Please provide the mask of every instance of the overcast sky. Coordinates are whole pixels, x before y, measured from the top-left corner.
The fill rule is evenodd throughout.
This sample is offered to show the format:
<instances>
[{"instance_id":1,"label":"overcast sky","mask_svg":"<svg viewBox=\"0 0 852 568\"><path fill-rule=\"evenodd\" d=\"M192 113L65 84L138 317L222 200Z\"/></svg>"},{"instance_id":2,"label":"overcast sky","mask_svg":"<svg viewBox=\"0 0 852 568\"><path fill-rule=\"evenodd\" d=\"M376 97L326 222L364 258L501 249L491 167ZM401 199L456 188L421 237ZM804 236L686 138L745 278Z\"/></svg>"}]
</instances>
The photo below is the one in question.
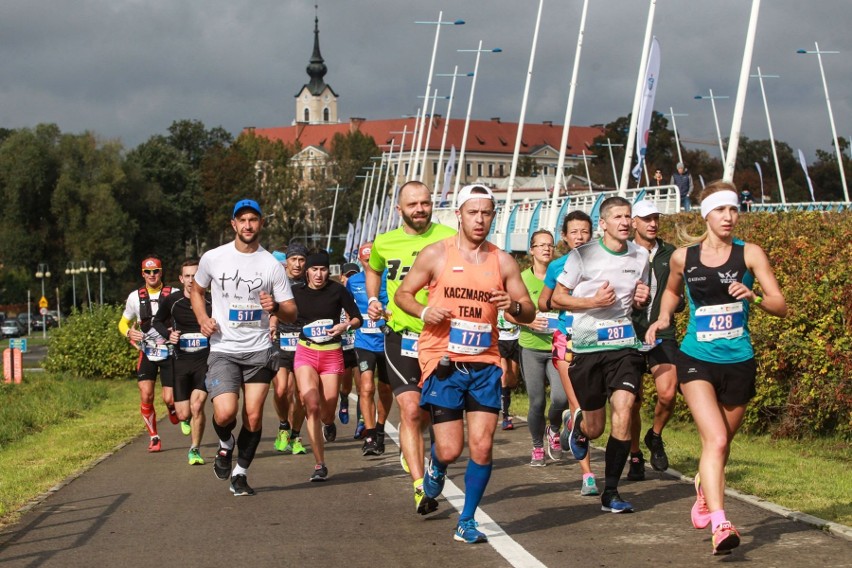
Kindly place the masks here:
<instances>
[{"instance_id":1,"label":"overcast sky","mask_svg":"<svg viewBox=\"0 0 852 568\"><path fill-rule=\"evenodd\" d=\"M119 138L128 149L167 129L174 120L197 119L209 127L220 125L236 135L244 126L288 126L295 117L295 94L308 79L305 70L313 45L314 1L310 0L6 0L0 10L0 127L32 127L41 122L56 122L64 132L94 131L104 138ZM339 117L391 118L416 112L425 90L436 26L414 24L416 20L435 21L443 8L445 20L464 19L467 25L442 27L435 73L473 71L474 54L455 51L475 48L479 40L504 52L482 56L472 118L518 121L538 5L536 0L319 0L321 52L329 69L326 80L339 95ZM797 48L841 51L823 58L838 135L852 137L852 4L846 0L770 0L762 2L752 67L781 78L765 80L775 136L812 156L815 148L831 150L831 129L816 55L796 55ZM655 110L689 114L676 120L681 137L709 142L703 149L718 155L711 102L694 100L696 94L728 95L730 99L716 101L723 137L729 134L751 3L747 0L658 0L653 30L660 43L662 63ZM606 123L631 111L649 4L648 0L590 0L572 124ZM526 121L563 121L576 44L582 0L545 0ZM749 87L742 133L751 138L769 138L757 79ZM470 79L459 79L453 117L464 118ZM448 95L450 79L436 77L432 86ZM446 114L445 101L439 101L435 113Z\"/></svg>"}]
</instances>

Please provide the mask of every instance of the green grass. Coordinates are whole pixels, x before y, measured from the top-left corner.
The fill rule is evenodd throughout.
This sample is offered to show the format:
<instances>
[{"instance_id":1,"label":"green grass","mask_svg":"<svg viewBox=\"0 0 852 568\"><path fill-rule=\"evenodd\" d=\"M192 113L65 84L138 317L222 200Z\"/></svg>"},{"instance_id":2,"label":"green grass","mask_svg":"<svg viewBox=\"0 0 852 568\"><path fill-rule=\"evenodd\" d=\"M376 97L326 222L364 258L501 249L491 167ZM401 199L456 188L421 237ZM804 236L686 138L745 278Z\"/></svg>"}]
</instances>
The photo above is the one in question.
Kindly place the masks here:
<instances>
[{"instance_id":1,"label":"green grass","mask_svg":"<svg viewBox=\"0 0 852 568\"><path fill-rule=\"evenodd\" d=\"M839 439L825 438L805 440L775 440L765 435L751 435L740 432L734 439L726 476L728 486L744 493L757 496L787 508L852 527L852 470L849 466L849 457L852 453L852 444ZM690 477L696 474L701 449L699 437L693 424L671 421L663 433L671 467ZM511 411L513 415L525 417L528 410L528 399L524 393L513 393ZM646 414L643 418L643 434L651 421L651 417ZM608 430L598 440L598 445L605 443ZM642 446L647 459L647 449Z\"/></svg>"},{"instance_id":2,"label":"green grass","mask_svg":"<svg viewBox=\"0 0 852 568\"><path fill-rule=\"evenodd\" d=\"M121 443L139 434L142 424L138 414L138 390L134 381L100 381L76 379L59 379L45 373L27 373L21 385L2 385L0 392L0 435L4 439L0 452L0 526L14 522L17 517L16 511L26 503L75 473L84 469L95 460Z\"/></svg>"}]
</instances>

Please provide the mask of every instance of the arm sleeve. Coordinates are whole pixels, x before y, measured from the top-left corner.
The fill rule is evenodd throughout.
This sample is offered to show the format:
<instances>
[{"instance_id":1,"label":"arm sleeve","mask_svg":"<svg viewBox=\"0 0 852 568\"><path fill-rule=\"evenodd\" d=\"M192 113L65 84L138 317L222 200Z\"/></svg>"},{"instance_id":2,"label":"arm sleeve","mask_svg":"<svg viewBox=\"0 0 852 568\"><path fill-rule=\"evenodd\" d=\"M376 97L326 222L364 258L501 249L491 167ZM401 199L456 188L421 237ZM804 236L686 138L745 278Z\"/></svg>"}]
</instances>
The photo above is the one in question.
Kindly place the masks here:
<instances>
[{"instance_id":1,"label":"arm sleeve","mask_svg":"<svg viewBox=\"0 0 852 568\"><path fill-rule=\"evenodd\" d=\"M152 326L163 338L168 339L169 335L167 324L168 319L171 317L172 309L174 302L172 298L177 296L170 294L159 307L157 312L152 319Z\"/></svg>"},{"instance_id":2,"label":"arm sleeve","mask_svg":"<svg viewBox=\"0 0 852 568\"><path fill-rule=\"evenodd\" d=\"M123 337L127 337L131 325L131 321L123 315L118 324L118 329Z\"/></svg>"}]
</instances>

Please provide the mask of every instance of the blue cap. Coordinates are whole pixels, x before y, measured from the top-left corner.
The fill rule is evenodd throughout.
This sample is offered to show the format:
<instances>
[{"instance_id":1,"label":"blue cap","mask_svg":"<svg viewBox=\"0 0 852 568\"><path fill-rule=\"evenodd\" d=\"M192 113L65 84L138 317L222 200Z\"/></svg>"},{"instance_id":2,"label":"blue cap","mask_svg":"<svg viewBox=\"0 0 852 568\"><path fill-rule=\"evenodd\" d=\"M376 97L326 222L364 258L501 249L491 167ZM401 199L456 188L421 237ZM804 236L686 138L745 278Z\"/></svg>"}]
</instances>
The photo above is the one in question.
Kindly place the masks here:
<instances>
[{"instance_id":1,"label":"blue cap","mask_svg":"<svg viewBox=\"0 0 852 568\"><path fill-rule=\"evenodd\" d=\"M279 262L282 263L286 262L287 254L277 250L272 252L273 257Z\"/></svg>"},{"instance_id":2,"label":"blue cap","mask_svg":"<svg viewBox=\"0 0 852 568\"><path fill-rule=\"evenodd\" d=\"M251 209L255 211L259 216L262 216L261 208L257 202L253 200L248 199L244 199L237 202L234 207L233 212L233 217L235 218L240 210L245 209Z\"/></svg>"}]
</instances>

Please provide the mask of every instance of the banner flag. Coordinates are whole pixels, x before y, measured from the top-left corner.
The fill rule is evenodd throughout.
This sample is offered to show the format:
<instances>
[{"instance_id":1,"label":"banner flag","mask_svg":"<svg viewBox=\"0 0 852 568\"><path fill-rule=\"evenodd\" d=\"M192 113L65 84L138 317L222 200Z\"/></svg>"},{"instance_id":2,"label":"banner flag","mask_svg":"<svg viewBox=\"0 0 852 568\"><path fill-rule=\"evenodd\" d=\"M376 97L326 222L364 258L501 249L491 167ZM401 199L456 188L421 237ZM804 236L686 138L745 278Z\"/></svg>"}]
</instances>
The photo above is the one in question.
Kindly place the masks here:
<instances>
[{"instance_id":1,"label":"banner flag","mask_svg":"<svg viewBox=\"0 0 852 568\"><path fill-rule=\"evenodd\" d=\"M763 181L762 169L759 163L755 162L755 166L759 175L760 180L761 194L761 203L765 203L764 180Z\"/></svg>"},{"instance_id":2,"label":"banner flag","mask_svg":"<svg viewBox=\"0 0 852 568\"><path fill-rule=\"evenodd\" d=\"M640 103L637 126L636 149L638 160L636 167L632 170L632 174L635 179L640 179L646 156L656 89L659 80L660 64L660 46L655 36L650 47L644 82L645 85Z\"/></svg>"},{"instance_id":3,"label":"banner flag","mask_svg":"<svg viewBox=\"0 0 852 568\"><path fill-rule=\"evenodd\" d=\"M454 145L452 145L450 156L445 168L442 191L439 203L434 206L440 206L440 203L444 203L447 199L451 181L455 166L456 156L456 150Z\"/></svg>"},{"instance_id":4,"label":"banner flag","mask_svg":"<svg viewBox=\"0 0 852 568\"><path fill-rule=\"evenodd\" d=\"M804 154L801 149L798 149L798 155L801 166L804 172L805 177L807 181L810 194L813 203L815 201L814 190L812 182L808 172L807 163Z\"/></svg>"}]
</instances>

